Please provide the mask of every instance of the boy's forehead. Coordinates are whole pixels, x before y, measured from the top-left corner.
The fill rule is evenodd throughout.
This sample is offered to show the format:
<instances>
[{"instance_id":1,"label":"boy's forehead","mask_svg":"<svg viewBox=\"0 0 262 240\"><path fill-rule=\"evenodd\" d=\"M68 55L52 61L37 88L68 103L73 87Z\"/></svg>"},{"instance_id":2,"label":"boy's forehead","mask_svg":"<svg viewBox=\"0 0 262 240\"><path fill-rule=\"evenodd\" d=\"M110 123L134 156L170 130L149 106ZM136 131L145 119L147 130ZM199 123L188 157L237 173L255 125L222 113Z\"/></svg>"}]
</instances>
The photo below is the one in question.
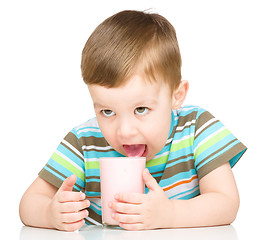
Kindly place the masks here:
<instances>
[{"instance_id":1,"label":"boy's forehead","mask_svg":"<svg viewBox=\"0 0 262 240\"><path fill-rule=\"evenodd\" d=\"M157 101L160 91L162 91L162 88L168 88L165 83L160 84L159 81L151 82L144 79L139 75L135 75L129 79L126 83L118 87L110 88L94 84L88 86L90 94L93 100L95 105L98 106L107 102L105 101L110 101L121 99L129 99L129 101L133 101L141 102L145 101L149 102L153 102Z\"/></svg>"}]
</instances>

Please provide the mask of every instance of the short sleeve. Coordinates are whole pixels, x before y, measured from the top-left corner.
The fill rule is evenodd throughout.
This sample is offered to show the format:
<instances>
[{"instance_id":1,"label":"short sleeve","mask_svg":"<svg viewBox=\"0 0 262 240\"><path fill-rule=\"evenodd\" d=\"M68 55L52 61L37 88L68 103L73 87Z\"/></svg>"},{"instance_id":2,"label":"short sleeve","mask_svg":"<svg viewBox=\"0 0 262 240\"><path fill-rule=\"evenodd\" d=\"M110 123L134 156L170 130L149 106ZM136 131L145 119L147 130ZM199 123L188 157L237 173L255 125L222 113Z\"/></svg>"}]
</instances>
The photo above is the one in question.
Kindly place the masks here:
<instances>
[{"instance_id":1,"label":"short sleeve","mask_svg":"<svg viewBox=\"0 0 262 240\"><path fill-rule=\"evenodd\" d=\"M239 141L222 123L211 114L207 111L203 109L199 109L196 118L196 124L193 147L195 163L195 169L197 170L198 178L200 179L218 167L222 165L227 162L229 162L232 168L235 165L247 149L246 146Z\"/></svg>"},{"instance_id":2,"label":"short sleeve","mask_svg":"<svg viewBox=\"0 0 262 240\"><path fill-rule=\"evenodd\" d=\"M77 175L77 180L74 186L73 190L77 191L81 191L85 186L85 169L84 158L82 150L81 145L74 129L68 133L59 145L56 150L52 155L50 159L39 173L39 177L40 177L53 185L58 188L59 188L65 179L73 174Z\"/></svg>"}]
</instances>

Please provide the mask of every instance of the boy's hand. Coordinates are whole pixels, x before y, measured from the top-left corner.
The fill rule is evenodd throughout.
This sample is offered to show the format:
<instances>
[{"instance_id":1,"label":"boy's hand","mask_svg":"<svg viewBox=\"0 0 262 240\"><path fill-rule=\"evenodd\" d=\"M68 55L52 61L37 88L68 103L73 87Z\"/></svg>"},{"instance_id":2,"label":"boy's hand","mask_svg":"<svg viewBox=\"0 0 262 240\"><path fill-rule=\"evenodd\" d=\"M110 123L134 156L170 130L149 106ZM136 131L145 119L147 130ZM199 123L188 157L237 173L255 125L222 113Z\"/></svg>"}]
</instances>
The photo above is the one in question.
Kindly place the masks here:
<instances>
[{"instance_id":1,"label":"boy's hand","mask_svg":"<svg viewBox=\"0 0 262 240\"><path fill-rule=\"evenodd\" d=\"M49 220L53 226L57 229L67 231L74 231L82 227L85 223L84 218L88 216L88 211L86 210L90 205L89 200L85 200L85 194L81 192L73 192L73 187L77 179L76 175L72 175L65 180L54 196L49 206L47 214Z\"/></svg>"},{"instance_id":2,"label":"boy's hand","mask_svg":"<svg viewBox=\"0 0 262 240\"><path fill-rule=\"evenodd\" d=\"M172 220L175 216L172 216L172 202L167 197L162 189L155 180L149 172L146 168L143 173L143 178L146 185L149 189L149 194L120 193L115 196L117 202L110 202L109 205L116 213L113 213L113 218L120 222L120 227L129 230L139 230L146 229L163 228L167 228L172 226Z\"/></svg>"}]
</instances>

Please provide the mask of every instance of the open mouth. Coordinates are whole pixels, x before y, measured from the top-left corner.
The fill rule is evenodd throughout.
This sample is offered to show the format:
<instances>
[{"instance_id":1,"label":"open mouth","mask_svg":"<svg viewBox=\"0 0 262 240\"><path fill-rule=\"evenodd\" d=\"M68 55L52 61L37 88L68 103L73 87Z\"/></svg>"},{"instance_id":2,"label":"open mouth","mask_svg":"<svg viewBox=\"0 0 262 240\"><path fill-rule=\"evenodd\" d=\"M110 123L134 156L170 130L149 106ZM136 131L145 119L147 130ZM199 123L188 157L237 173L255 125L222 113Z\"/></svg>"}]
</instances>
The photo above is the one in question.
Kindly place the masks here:
<instances>
[{"instance_id":1,"label":"open mouth","mask_svg":"<svg viewBox=\"0 0 262 240\"><path fill-rule=\"evenodd\" d=\"M130 145L123 145L123 147L127 156L130 157L146 157L146 156L148 152L148 148L146 144L134 144Z\"/></svg>"}]
</instances>

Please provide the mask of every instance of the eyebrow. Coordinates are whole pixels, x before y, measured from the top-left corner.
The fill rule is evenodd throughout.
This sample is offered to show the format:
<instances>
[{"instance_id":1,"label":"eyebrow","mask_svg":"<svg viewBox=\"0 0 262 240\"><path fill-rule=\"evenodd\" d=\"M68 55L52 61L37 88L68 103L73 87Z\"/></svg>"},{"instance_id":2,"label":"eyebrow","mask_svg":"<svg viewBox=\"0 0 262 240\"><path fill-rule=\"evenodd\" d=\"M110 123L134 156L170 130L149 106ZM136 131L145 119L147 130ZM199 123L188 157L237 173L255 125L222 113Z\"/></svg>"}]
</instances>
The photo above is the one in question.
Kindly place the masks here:
<instances>
[{"instance_id":1,"label":"eyebrow","mask_svg":"<svg viewBox=\"0 0 262 240\"><path fill-rule=\"evenodd\" d=\"M98 103L94 103L94 108L101 108L105 109L109 107L106 106Z\"/></svg>"},{"instance_id":2,"label":"eyebrow","mask_svg":"<svg viewBox=\"0 0 262 240\"><path fill-rule=\"evenodd\" d=\"M141 106L145 105L150 104L154 105L157 104L158 101L153 99L149 99L149 100L140 101L135 104L137 106L141 105L139 106Z\"/></svg>"},{"instance_id":3,"label":"eyebrow","mask_svg":"<svg viewBox=\"0 0 262 240\"><path fill-rule=\"evenodd\" d=\"M148 99L150 100L144 100L137 102L134 104L132 105L137 106L142 106L150 104L155 105L156 105L158 101L153 99ZM98 103L94 103L93 106L94 104L94 108L107 109L111 109L111 107L109 106Z\"/></svg>"}]
</instances>

